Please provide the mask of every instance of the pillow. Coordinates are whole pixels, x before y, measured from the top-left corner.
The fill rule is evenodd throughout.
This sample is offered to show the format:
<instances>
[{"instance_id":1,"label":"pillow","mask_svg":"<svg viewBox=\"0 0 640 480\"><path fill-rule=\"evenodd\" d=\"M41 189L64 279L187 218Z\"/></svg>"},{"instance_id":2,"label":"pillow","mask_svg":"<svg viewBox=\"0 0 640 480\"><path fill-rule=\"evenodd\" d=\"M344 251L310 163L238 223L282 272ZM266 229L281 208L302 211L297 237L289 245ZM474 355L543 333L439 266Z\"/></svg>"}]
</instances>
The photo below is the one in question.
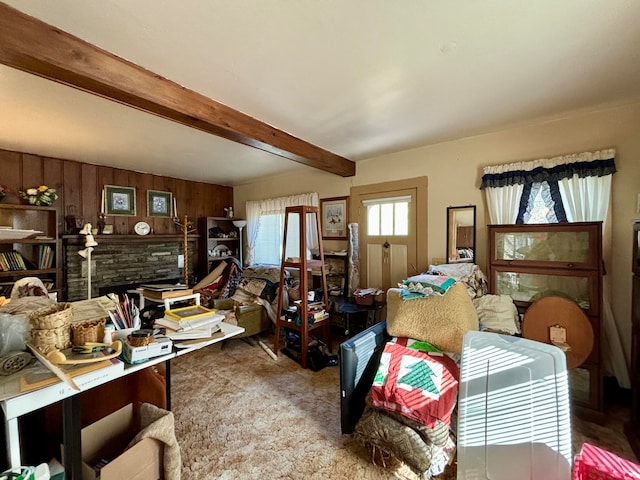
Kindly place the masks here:
<instances>
[{"instance_id":1,"label":"pillow","mask_svg":"<svg viewBox=\"0 0 640 480\"><path fill-rule=\"evenodd\" d=\"M479 330L512 335L520 333L518 309L509 295L492 295L488 294L472 300L478 314L479 326Z\"/></svg>"},{"instance_id":2,"label":"pillow","mask_svg":"<svg viewBox=\"0 0 640 480\"><path fill-rule=\"evenodd\" d=\"M472 301L467 292L464 284L458 282L449 288L444 295L433 295L404 302L400 297L400 289L390 288L387 293L387 331L391 336L406 337L431 343L443 351L461 353L464 334L470 330L478 330L478 317Z\"/></svg>"}]
</instances>

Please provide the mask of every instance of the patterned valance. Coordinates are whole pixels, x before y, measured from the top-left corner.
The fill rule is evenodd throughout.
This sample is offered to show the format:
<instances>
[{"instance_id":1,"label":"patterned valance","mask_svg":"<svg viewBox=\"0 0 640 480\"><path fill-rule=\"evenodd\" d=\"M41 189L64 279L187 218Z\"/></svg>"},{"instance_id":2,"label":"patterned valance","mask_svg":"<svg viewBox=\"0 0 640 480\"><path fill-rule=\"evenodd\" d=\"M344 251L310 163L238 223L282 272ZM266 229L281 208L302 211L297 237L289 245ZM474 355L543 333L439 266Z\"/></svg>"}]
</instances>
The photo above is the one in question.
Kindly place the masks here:
<instances>
[{"instance_id":1,"label":"patterned valance","mask_svg":"<svg viewBox=\"0 0 640 480\"><path fill-rule=\"evenodd\" d=\"M490 188L496 188L514 185L525 185L547 181L557 181L577 175L581 178L595 176L600 177L616 173L615 162L615 149L608 149L600 151L575 154L558 157L486 167L483 170L481 189Z\"/></svg>"}]
</instances>

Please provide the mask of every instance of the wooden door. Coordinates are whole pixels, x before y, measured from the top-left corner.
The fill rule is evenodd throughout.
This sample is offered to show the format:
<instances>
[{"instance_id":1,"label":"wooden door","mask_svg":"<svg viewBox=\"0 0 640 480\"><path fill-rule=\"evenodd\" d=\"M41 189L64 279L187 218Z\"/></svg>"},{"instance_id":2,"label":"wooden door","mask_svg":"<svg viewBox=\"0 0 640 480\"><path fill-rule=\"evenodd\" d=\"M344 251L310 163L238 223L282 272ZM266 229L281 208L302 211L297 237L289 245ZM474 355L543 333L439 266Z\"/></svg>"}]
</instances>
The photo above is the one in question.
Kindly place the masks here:
<instances>
[{"instance_id":1,"label":"wooden door","mask_svg":"<svg viewBox=\"0 0 640 480\"><path fill-rule=\"evenodd\" d=\"M395 287L407 277L424 270L426 266L426 207L426 182L426 177L420 177L417 186L410 181L391 182L365 187L353 187L352 192L352 209L359 225L360 287L370 287L386 290L391 287ZM421 239L420 232L425 235Z\"/></svg>"}]
</instances>

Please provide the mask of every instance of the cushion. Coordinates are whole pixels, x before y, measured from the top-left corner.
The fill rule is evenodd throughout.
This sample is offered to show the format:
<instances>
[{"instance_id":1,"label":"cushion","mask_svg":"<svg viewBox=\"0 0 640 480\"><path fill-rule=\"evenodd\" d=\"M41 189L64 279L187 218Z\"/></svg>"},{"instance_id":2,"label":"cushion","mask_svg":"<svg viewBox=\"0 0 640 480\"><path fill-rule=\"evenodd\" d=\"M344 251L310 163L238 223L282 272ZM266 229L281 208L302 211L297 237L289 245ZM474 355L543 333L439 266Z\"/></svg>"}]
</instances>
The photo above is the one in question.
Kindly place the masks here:
<instances>
[{"instance_id":1,"label":"cushion","mask_svg":"<svg viewBox=\"0 0 640 480\"><path fill-rule=\"evenodd\" d=\"M390 336L406 337L431 343L443 351L461 353L464 334L470 330L478 330L478 317L471 299L463 283L457 282L447 290L443 296L436 295L404 301L400 297L400 289L390 288L387 293L387 329Z\"/></svg>"},{"instance_id":2,"label":"cushion","mask_svg":"<svg viewBox=\"0 0 640 480\"><path fill-rule=\"evenodd\" d=\"M518 310L511 297L507 295L492 295L488 294L472 300L478 314L479 328L482 331L487 331L512 335L520 333Z\"/></svg>"}]
</instances>

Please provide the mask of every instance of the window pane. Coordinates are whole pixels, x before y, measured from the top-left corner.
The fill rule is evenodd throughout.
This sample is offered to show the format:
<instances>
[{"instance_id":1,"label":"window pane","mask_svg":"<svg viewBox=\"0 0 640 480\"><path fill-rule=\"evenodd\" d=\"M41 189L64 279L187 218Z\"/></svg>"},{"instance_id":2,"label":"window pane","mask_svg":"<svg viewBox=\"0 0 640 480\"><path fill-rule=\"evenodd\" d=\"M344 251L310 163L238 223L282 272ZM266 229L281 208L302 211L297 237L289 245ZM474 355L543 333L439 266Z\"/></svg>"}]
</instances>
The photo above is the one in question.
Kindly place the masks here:
<instances>
[{"instance_id":1,"label":"window pane","mask_svg":"<svg viewBox=\"0 0 640 480\"><path fill-rule=\"evenodd\" d=\"M408 202L399 202L395 204L395 235L408 235Z\"/></svg>"},{"instance_id":2,"label":"window pane","mask_svg":"<svg viewBox=\"0 0 640 480\"><path fill-rule=\"evenodd\" d=\"M380 223L381 227L380 230L382 235L393 235L394 232L393 213L394 208L392 203L386 204L380 204L380 215L381 219Z\"/></svg>"},{"instance_id":3,"label":"window pane","mask_svg":"<svg viewBox=\"0 0 640 480\"><path fill-rule=\"evenodd\" d=\"M302 256L299 250L299 225L300 215L296 214L290 214L288 220L288 226L286 248L286 253L285 258L294 257L300 258ZM280 250L281 253L281 247Z\"/></svg>"},{"instance_id":4,"label":"window pane","mask_svg":"<svg viewBox=\"0 0 640 480\"><path fill-rule=\"evenodd\" d=\"M380 205L373 205L369 206L368 205L367 232L369 236L376 236L380 235Z\"/></svg>"},{"instance_id":5,"label":"window pane","mask_svg":"<svg viewBox=\"0 0 640 480\"><path fill-rule=\"evenodd\" d=\"M270 214L261 216L255 247L255 261L259 264L264 264L279 265L282 260L282 252L284 229L284 214ZM297 215L292 215L289 220L288 231L287 252L287 256L299 256L299 224Z\"/></svg>"},{"instance_id":6,"label":"window pane","mask_svg":"<svg viewBox=\"0 0 640 480\"><path fill-rule=\"evenodd\" d=\"M279 264L281 260L281 256L280 251L282 242L283 230L281 218L284 215L271 214L273 215L261 215L259 228L255 246L255 259L256 263L271 264Z\"/></svg>"}]
</instances>

